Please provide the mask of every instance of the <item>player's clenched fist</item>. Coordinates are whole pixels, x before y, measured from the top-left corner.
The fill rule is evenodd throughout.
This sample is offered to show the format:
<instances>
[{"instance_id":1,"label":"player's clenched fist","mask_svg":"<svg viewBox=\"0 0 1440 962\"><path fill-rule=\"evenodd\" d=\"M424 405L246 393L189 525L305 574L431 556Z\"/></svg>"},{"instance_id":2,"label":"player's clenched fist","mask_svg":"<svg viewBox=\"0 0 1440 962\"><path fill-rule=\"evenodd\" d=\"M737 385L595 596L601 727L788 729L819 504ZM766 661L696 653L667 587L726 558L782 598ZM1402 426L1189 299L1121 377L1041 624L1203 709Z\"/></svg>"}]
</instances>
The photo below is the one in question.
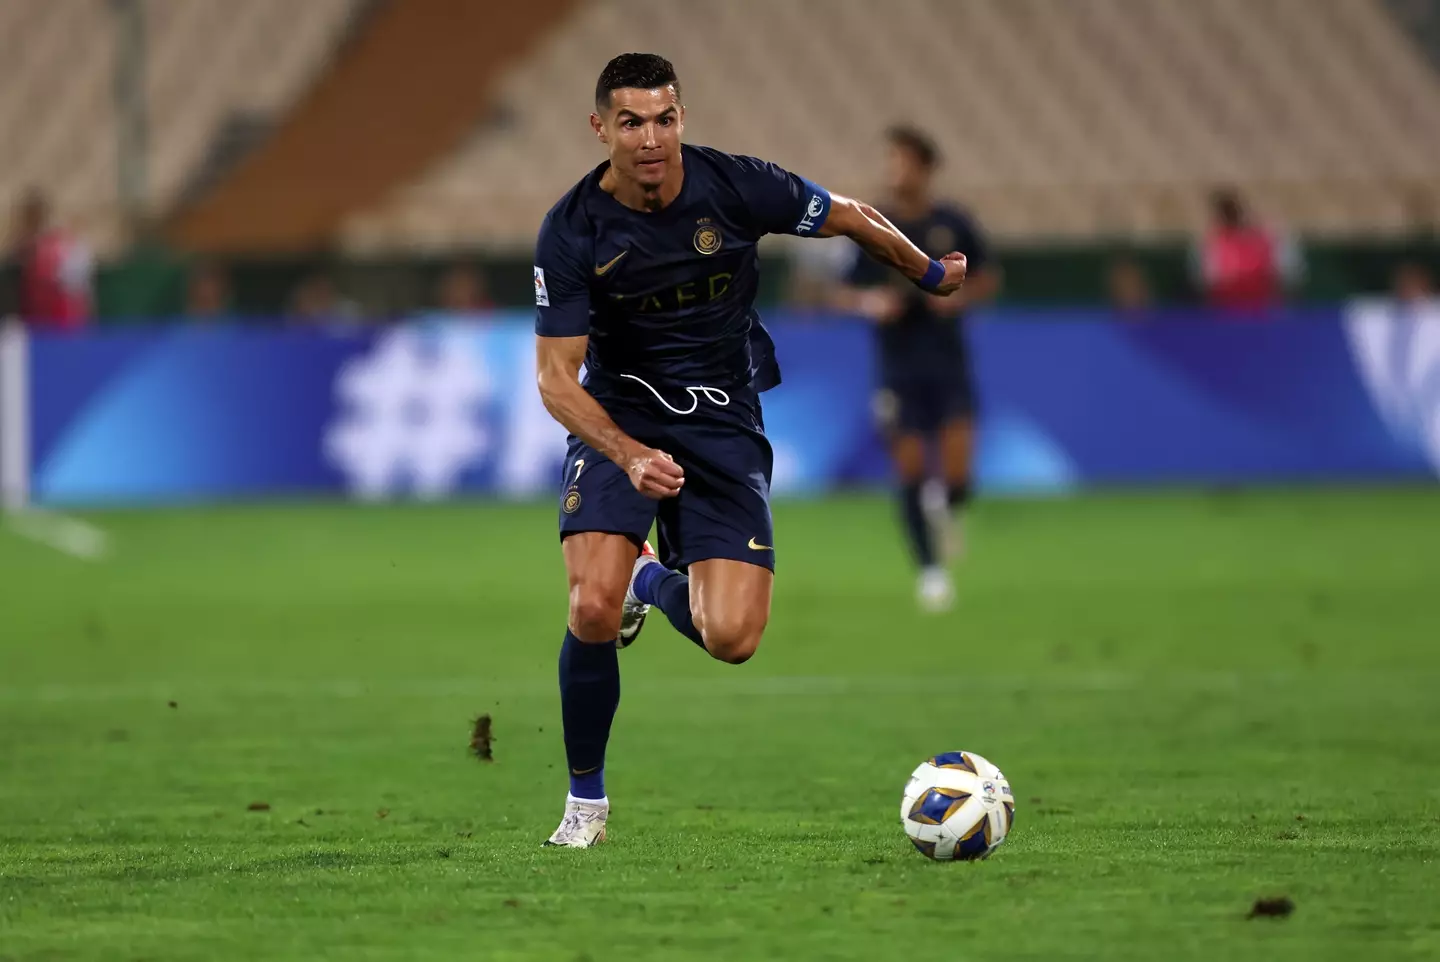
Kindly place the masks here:
<instances>
[{"instance_id":1,"label":"player's clenched fist","mask_svg":"<svg viewBox=\"0 0 1440 962\"><path fill-rule=\"evenodd\" d=\"M967 262L966 256L959 252L952 252L942 257L940 263L945 267L945 275L935 289L935 294L946 295L953 293L962 286L966 276Z\"/></svg>"},{"instance_id":2,"label":"player's clenched fist","mask_svg":"<svg viewBox=\"0 0 1440 962\"><path fill-rule=\"evenodd\" d=\"M634 487L645 496L655 499L677 496L684 483L684 471L668 454L655 449L643 448L630 458L627 467L627 473Z\"/></svg>"}]
</instances>

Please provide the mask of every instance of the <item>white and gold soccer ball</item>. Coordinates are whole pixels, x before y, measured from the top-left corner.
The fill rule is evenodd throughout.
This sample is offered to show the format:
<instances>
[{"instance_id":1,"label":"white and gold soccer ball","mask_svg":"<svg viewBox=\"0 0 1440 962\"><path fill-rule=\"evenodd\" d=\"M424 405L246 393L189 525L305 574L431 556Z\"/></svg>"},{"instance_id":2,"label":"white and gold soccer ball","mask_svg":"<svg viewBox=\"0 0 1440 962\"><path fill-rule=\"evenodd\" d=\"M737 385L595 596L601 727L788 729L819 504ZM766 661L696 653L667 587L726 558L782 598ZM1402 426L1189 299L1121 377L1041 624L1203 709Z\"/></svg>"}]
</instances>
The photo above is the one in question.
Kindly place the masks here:
<instances>
[{"instance_id":1,"label":"white and gold soccer ball","mask_svg":"<svg viewBox=\"0 0 1440 962\"><path fill-rule=\"evenodd\" d=\"M901 807L902 824L911 841L922 854L937 861L985 859L1005 840L1013 825L1015 804L1010 785L1000 770L986 759L972 752L954 751L932 757L916 768L906 785Z\"/></svg>"}]
</instances>

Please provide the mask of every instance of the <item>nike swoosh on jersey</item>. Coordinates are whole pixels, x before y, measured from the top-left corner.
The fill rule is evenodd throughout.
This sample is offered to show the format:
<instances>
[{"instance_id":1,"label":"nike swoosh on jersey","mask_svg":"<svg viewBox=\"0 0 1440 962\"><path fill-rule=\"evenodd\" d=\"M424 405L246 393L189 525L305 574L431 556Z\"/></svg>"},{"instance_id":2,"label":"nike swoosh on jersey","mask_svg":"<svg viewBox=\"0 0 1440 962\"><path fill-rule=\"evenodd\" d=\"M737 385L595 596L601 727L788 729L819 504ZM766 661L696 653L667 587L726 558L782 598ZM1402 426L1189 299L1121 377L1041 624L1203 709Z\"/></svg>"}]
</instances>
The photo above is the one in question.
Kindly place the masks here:
<instances>
[{"instance_id":1,"label":"nike swoosh on jersey","mask_svg":"<svg viewBox=\"0 0 1440 962\"><path fill-rule=\"evenodd\" d=\"M603 265L595 265L594 270L595 276L603 276L621 260L628 254L628 249L623 251L615 257Z\"/></svg>"},{"instance_id":2,"label":"nike swoosh on jersey","mask_svg":"<svg viewBox=\"0 0 1440 962\"><path fill-rule=\"evenodd\" d=\"M762 551L773 550L772 546L757 543L754 537L751 537L747 545L751 550Z\"/></svg>"}]
</instances>

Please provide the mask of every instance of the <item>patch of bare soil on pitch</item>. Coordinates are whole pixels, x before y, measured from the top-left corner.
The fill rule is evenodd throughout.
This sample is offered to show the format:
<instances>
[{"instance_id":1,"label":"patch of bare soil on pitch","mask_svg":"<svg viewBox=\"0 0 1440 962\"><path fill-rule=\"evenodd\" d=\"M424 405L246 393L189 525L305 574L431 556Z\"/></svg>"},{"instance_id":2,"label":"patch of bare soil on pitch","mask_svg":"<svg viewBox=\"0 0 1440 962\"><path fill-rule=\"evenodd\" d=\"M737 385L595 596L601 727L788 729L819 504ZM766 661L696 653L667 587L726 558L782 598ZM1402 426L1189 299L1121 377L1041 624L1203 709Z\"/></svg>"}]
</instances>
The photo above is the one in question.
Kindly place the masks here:
<instances>
[{"instance_id":1,"label":"patch of bare soil on pitch","mask_svg":"<svg viewBox=\"0 0 1440 962\"><path fill-rule=\"evenodd\" d=\"M1256 899L1246 919L1253 919L1259 917L1281 918L1290 916L1295 909L1295 903L1287 896L1264 898Z\"/></svg>"},{"instance_id":2,"label":"patch of bare soil on pitch","mask_svg":"<svg viewBox=\"0 0 1440 962\"><path fill-rule=\"evenodd\" d=\"M471 753L481 761L493 762L493 746L494 738L492 718L489 713L484 713L474 720L469 746Z\"/></svg>"}]
</instances>

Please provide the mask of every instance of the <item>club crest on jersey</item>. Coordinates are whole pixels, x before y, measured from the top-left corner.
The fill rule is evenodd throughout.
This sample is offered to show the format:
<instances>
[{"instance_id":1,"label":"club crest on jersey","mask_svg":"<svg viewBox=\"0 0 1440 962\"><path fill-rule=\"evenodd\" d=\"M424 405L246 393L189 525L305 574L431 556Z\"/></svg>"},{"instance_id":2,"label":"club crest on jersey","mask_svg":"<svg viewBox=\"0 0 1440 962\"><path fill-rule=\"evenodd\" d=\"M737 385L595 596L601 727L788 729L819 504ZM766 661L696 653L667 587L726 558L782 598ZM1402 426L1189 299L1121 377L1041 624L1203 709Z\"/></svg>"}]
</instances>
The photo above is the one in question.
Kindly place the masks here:
<instances>
[{"instance_id":1,"label":"club crest on jersey","mask_svg":"<svg viewBox=\"0 0 1440 962\"><path fill-rule=\"evenodd\" d=\"M562 510L567 514L572 514L580 508L581 500L581 495L577 487L572 485L566 492L565 496L562 503Z\"/></svg>"},{"instance_id":2,"label":"club crest on jersey","mask_svg":"<svg viewBox=\"0 0 1440 962\"><path fill-rule=\"evenodd\" d=\"M694 235L693 241L695 248L699 253L707 255L715 253L721 248L723 239L719 229L705 219L701 221Z\"/></svg>"}]
</instances>

